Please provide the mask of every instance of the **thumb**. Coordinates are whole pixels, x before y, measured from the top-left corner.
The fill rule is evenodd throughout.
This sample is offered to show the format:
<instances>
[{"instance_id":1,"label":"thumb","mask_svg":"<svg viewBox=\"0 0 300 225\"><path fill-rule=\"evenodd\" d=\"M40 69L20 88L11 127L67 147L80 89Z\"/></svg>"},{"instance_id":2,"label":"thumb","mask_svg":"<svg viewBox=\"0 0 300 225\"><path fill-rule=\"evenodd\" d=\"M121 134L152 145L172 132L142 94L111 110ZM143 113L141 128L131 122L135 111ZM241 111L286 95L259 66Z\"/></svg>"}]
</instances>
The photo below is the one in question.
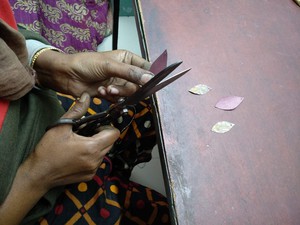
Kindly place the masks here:
<instances>
[{"instance_id":1,"label":"thumb","mask_svg":"<svg viewBox=\"0 0 300 225\"><path fill-rule=\"evenodd\" d=\"M83 93L78 101L76 101L74 105L64 114L62 118L78 119L85 115L87 111L90 104L90 97L88 93Z\"/></svg>"}]
</instances>

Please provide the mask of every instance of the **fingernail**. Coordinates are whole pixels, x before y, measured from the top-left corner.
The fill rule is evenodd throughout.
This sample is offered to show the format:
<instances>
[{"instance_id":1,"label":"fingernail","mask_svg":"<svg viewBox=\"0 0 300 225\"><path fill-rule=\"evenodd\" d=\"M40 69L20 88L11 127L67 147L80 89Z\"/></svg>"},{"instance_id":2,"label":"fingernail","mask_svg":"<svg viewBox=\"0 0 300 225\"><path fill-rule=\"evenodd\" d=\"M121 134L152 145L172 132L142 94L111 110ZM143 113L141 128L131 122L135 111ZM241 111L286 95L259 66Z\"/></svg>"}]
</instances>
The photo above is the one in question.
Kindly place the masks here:
<instances>
[{"instance_id":1,"label":"fingernail","mask_svg":"<svg viewBox=\"0 0 300 225\"><path fill-rule=\"evenodd\" d=\"M99 93L103 96L107 95L106 94L105 88L102 86L101 85L98 89Z\"/></svg>"},{"instance_id":2,"label":"fingernail","mask_svg":"<svg viewBox=\"0 0 300 225\"><path fill-rule=\"evenodd\" d=\"M141 78L142 85L143 84L145 84L146 83L153 78L153 75L149 74L143 74Z\"/></svg>"},{"instance_id":3,"label":"fingernail","mask_svg":"<svg viewBox=\"0 0 300 225\"><path fill-rule=\"evenodd\" d=\"M109 93L112 94L116 95L119 94L119 90L117 88L113 87L109 87Z\"/></svg>"},{"instance_id":4,"label":"fingernail","mask_svg":"<svg viewBox=\"0 0 300 225\"><path fill-rule=\"evenodd\" d=\"M79 101L80 102L82 103L86 101L89 96L87 93L83 93L80 98Z\"/></svg>"}]
</instances>

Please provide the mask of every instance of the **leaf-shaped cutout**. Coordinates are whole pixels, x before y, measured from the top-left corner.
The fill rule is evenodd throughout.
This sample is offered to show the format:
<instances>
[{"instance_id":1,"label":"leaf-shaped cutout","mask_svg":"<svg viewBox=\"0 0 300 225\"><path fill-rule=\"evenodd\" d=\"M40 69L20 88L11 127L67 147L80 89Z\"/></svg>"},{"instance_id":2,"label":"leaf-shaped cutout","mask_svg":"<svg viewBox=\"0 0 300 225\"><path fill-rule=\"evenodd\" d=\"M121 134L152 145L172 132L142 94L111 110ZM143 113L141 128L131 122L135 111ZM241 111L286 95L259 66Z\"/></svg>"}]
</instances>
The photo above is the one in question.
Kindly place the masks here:
<instances>
[{"instance_id":1,"label":"leaf-shaped cutout","mask_svg":"<svg viewBox=\"0 0 300 225\"><path fill-rule=\"evenodd\" d=\"M221 122L217 122L212 128L212 132L213 131L217 133L225 133L229 131L235 124L232 123L227 121L219 121Z\"/></svg>"},{"instance_id":2,"label":"leaf-shaped cutout","mask_svg":"<svg viewBox=\"0 0 300 225\"><path fill-rule=\"evenodd\" d=\"M168 54L166 49L152 64L150 68L150 71L155 75L156 75L161 71L166 68L167 64L167 60Z\"/></svg>"},{"instance_id":3,"label":"leaf-shaped cutout","mask_svg":"<svg viewBox=\"0 0 300 225\"><path fill-rule=\"evenodd\" d=\"M208 86L204 84L199 84L195 86L189 90L190 93L198 95L203 95L210 91L211 89L213 89Z\"/></svg>"},{"instance_id":4,"label":"leaf-shaped cutout","mask_svg":"<svg viewBox=\"0 0 300 225\"><path fill-rule=\"evenodd\" d=\"M215 106L217 108L224 110L233 110L240 105L241 102L243 101L244 97L234 96L227 96L229 97L225 97L219 100Z\"/></svg>"}]
</instances>

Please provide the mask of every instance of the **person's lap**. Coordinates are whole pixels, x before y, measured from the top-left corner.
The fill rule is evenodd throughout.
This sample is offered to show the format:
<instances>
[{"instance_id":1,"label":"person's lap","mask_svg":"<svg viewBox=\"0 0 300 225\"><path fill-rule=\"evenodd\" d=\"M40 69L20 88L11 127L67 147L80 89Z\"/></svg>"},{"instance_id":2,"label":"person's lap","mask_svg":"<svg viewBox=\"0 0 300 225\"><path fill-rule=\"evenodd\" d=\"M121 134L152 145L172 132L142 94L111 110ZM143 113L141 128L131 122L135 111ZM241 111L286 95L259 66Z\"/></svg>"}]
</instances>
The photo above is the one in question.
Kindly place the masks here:
<instances>
[{"instance_id":1,"label":"person's lap","mask_svg":"<svg viewBox=\"0 0 300 225\"><path fill-rule=\"evenodd\" d=\"M111 161L106 157L103 161L96 174L92 180L87 182L82 182L78 184L73 184L66 187L65 191L56 202L56 206L46 216L42 218L38 224L42 225L47 224L55 225L68 224L104 224L108 225L113 224L131 225L138 224L170 224L169 211L166 198L157 192L120 176L112 174Z\"/></svg>"},{"instance_id":2,"label":"person's lap","mask_svg":"<svg viewBox=\"0 0 300 225\"><path fill-rule=\"evenodd\" d=\"M144 162L149 162L151 159L151 152L156 143L156 138L150 99L148 98L133 107L130 107L127 115L119 118L118 122L114 124L121 132L120 138L116 142L113 148L109 153L108 156L113 162L113 170L117 173L128 178L130 177L133 167L138 164ZM93 98L87 113L88 116L97 113L102 112L109 108L110 104L108 101L97 98ZM64 109L67 110L71 107L75 100L72 96L64 95L58 93L58 97Z\"/></svg>"}]
</instances>

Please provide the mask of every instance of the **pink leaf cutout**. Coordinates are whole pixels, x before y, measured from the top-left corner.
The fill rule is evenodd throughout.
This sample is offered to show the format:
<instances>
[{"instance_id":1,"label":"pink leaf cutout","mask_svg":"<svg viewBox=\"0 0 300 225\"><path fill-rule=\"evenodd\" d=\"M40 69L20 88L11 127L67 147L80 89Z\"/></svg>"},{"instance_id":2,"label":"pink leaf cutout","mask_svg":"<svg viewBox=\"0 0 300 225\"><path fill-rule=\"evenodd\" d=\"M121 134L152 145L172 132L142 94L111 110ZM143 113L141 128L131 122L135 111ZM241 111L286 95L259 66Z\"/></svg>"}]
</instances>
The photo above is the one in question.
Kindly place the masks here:
<instances>
[{"instance_id":1,"label":"pink leaf cutout","mask_svg":"<svg viewBox=\"0 0 300 225\"><path fill-rule=\"evenodd\" d=\"M244 97L234 96L227 96L229 97L225 97L219 100L215 106L217 108L224 110L233 110L243 101Z\"/></svg>"},{"instance_id":2,"label":"pink leaf cutout","mask_svg":"<svg viewBox=\"0 0 300 225\"><path fill-rule=\"evenodd\" d=\"M167 64L167 56L168 58L167 50L165 50L152 64L150 68L150 71L155 75L157 74L161 71L166 68Z\"/></svg>"}]
</instances>

